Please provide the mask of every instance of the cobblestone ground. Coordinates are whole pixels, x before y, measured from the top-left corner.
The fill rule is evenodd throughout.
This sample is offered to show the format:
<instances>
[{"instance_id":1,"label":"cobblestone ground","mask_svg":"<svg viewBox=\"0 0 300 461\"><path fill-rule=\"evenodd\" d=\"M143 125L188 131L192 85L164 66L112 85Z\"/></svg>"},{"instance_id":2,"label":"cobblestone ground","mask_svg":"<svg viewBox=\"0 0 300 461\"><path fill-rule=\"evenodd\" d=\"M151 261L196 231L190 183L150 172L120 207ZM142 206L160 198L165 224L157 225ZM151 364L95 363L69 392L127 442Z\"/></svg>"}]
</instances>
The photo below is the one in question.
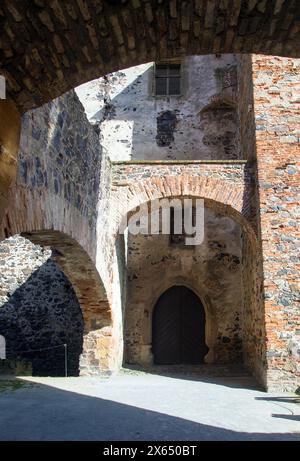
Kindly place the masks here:
<instances>
[{"instance_id":1,"label":"cobblestone ground","mask_svg":"<svg viewBox=\"0 0 300 461\"><path fill-rule=\"evenodd\" d=\"M245 374L228 376L228 372L215 372L215 376L206 376L192 372L184 374L179 370L172 374L170 370L160 369L154 374L153 370L143 371L125 369L117 376L100 379L96 377L68 378L19 378L13 383L4 378L0 380L0 440L162 440L300 440L300 397L292 394L268 394L259 389L253 379Z\"/></svg>"}]
</instances>

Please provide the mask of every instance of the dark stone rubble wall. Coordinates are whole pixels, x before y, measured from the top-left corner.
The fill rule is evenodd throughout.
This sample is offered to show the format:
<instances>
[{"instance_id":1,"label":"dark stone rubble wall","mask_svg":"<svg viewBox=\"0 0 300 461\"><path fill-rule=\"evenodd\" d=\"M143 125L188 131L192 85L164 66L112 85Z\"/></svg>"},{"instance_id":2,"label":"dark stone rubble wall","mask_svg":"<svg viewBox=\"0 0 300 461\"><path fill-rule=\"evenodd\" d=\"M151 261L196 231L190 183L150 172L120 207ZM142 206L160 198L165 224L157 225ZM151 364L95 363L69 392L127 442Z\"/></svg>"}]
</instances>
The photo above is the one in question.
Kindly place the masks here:
<instances>
[{"instance_id":1,"label":"dark stone rubble wall","mask_svg":"<svg viewBox=\"0 0 300 461\"><path fill-rule=\"evenodd\" d=\"M37 246L20 236L15 236L0 242L0 334L6 338L7 360L22 359L32 363L32 369L33 375L63 376L65 372L64 353L64 347L57 347L66 343L68 350L68 375L78 375L79 357L82 351L83 325L82 313L74 291L69 281L51 257L51 248ZM32 352L23 352L23 351L46 349L47 350Z\"/></svg>"}]
</instances>

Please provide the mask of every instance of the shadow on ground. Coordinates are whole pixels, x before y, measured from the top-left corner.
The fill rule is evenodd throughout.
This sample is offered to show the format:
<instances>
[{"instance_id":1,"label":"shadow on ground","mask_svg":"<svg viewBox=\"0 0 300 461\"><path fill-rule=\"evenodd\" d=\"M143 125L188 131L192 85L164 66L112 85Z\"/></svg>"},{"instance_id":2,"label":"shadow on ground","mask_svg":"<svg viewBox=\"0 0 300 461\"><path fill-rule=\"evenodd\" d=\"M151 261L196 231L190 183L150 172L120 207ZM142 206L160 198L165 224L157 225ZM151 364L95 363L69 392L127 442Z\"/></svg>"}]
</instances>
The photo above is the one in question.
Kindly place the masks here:
<instances>
[{"instance_id":1,"label":"shadow on ground","mask_svg":"<svg viewBox=\"0 0 300 461\"><path fill-rule=\"evenodd\" d=\"M296 404L295 409L296 411L300 411L300 396L295 395L293 396L282 396L278 397L274 396L268 397L256 397L255 399L257 400L274 402L275 403L292 404ZM293 410L291 410L291 406L288 410L292 413L290 414L272 414L272 417L277 418L291 420L296 421L300 421L300 415L297 415L293 414ZM284 405L281 406L284 408Z\"/></svg>"},{"instance_id":2,"label":"shadow on ground","mask_svg":"<svg viewBox=\"0 0 300 461\"><path fill-rule=\"evenodd\" d=\"M293 415L277 414L272 414L272 417L277 418L286 419L295 421L299 421L300 423L300 415ZM299 439L300 441L300 438Z\"/></svg>"},{"instance_id":3,"label":"shadow on ground","mask_svg":"<svg viewBox=\"0 0 300 461\"><path fill-rule=\"evenodd\" d=\"M300 441L300 435L285 433L248 433L229 430L224 428L207 425L157 412L139 408L129 405L99 398L79 394L59 389L40 383L31 388L22 388L11 392L7 391L0 394L0 404L1 408L0 421L0 440L72 440L127 441L150 440L165 441L170 440L185 441L226 441L241 440L248 441L273 440Z\"/></svg>"},{"instance_id":4,"label":"shadow on ground","mask_svg":"<svg viewBox=\"0 0 300 461\"><path fill-rule=\"evenodd\" d=\"M299 404L300 406L300 396L294 395L290 396L289 395L285 396L282 396L278 397L274 396L268 397L256 397L256 400L260 400L285 403L290 403Z\"/></svg>"}]
</instances>

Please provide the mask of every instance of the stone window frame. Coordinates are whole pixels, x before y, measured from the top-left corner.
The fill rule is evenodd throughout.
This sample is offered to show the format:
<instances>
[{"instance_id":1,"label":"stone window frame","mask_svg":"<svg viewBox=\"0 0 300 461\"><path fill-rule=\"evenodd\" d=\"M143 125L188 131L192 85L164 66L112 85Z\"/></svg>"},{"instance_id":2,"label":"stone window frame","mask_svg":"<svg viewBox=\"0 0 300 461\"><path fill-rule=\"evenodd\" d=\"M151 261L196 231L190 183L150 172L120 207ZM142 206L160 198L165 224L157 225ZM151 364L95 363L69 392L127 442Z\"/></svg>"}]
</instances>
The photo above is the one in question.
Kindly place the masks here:
<instances>
[{"instance_id":1,"label":"stone window frame","mask_svg":"<svg viewBox=\"0 0 300 461\"><path fill-rule=\"evenodd\" d=\"M156 96L177 96L181 94L181 64L170 63L166 64L159 63L155 63L154 69L155 75L155 92ZM160 88L160 83L163 83L163 88Z\"/></svg>"},{"instance_id":2,"label":"stone window frame","mask_svg":"<svg viewBox=\"0 0 300 461\"><path fill-rule=\"evenodd\" d=\"M168 59L170 60L158 61L154 61L151 70L151 75L149 81L149 93L150 97L159 100L164 100L168 101L171 99L178 99L183 97L186 95L187 85L187 67L185 59ZM171 65L174 64L180 64L180 93L176 95L156 95L156 74L155 70L157 65Z\"/></svg>"}]
</instances>

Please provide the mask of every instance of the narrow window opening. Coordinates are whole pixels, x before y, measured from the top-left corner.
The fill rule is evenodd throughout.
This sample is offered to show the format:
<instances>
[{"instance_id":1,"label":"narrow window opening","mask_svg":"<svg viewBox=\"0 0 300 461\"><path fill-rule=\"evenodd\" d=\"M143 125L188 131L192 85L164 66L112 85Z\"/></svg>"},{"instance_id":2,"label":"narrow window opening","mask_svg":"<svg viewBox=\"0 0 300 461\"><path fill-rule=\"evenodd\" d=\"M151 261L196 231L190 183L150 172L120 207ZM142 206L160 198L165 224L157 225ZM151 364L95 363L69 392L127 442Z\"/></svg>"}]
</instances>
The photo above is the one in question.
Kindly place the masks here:
<instances>
[{"instance_id":1,"label":"narrow window opening","mask_svg":"<svg viewBox=\"0 0 300 461\"><path fill-rule=\"evenodd\" d=\"M181 95L181 64L155 64L155 96L164 96Z\"/></svg>"}]
</instances>

